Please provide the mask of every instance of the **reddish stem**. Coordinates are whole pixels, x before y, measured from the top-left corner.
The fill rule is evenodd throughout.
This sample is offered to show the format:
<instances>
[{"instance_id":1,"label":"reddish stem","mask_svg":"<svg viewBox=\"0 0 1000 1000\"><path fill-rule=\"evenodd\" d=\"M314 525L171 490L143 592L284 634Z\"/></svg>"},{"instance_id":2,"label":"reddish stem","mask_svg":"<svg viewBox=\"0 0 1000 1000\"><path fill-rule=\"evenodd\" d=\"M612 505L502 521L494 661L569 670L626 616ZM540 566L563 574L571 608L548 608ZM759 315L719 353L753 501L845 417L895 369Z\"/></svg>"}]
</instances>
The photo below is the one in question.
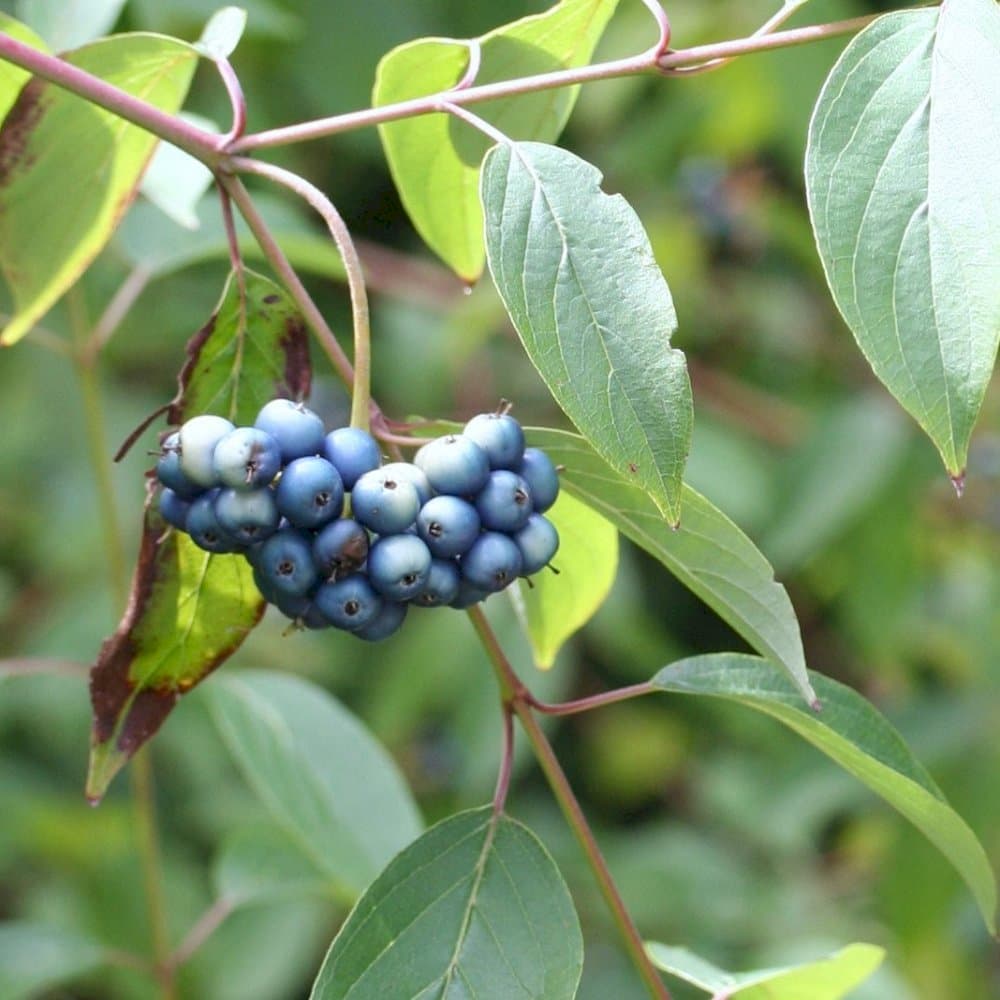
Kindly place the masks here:
<instances>
[{"instance_id":1,"label":"reddish stem","mask_svg":"<svg viewBox=\"0 0 1000 1000\"><path fill-rule=\"evenodd\" d=\"M572 715L650 694L657 691L650 682L643 683L621 688L595 695L560 703L547 703L537 700L529 691L524 700L534 709L543 714L554 716L563 716Z\"/></svg>"}]
</instances>

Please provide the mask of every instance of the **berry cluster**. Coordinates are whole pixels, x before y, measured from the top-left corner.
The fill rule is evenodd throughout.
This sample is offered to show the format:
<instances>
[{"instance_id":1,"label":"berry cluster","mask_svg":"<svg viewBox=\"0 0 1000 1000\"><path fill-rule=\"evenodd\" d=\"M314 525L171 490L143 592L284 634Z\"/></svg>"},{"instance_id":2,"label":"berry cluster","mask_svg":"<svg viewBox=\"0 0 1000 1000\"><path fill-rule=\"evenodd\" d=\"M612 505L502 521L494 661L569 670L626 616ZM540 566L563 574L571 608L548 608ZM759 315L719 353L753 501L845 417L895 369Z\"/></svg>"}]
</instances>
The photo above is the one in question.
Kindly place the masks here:
<instances>
[{"instance_id":1,"label":"berry cluster","mask_svg":"<svg viewBox=\"0 0 1000 1000\"><path fill-rule=\"evenodd\" d=\"M238 427L213 414L194 417L165 439L155 472L162 487L158 505L163 518L208 552L245 554L261 594L293 621L310 628L338 627L369 641L385 638L400 628L410 606L465 608L546 567L559 546L557 530L543 514L555 501L559 488L557 470L543 451L526 447L520 424L504 410L475 416L460 433L437 438L419 449L413 463L395 462L383 465L377 441L365 430L343 426L327 434L321 418L300 403L276 398L262 408L252 427Z\"/></svg>"}]
</instances>

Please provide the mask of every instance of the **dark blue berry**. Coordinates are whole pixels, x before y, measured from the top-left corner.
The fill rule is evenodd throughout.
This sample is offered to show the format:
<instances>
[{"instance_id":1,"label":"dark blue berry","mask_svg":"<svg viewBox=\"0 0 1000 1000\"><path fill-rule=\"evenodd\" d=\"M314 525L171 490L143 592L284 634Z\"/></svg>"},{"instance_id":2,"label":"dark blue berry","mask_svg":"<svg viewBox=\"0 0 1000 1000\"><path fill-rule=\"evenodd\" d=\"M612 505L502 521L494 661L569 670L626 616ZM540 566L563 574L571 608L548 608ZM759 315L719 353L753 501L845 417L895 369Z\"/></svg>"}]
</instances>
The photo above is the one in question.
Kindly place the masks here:
<instances>
[{"instance_id":1,"label":"dark blue berry","mask_svg":"<svg viewBox=\"0 0 1000 1000\"><path fill-rule=\"evenodd\" d=\"M444 494L430 498L421 508L416 521L418 533L435 557L446 558L463 555L479 535L481 528L480 518L474 506L461 498Z\"/></svg>"},{"instance_id":2,"label":"dark blue berry","mask_svg":"<svg viewBox=\"0 0 1000 1000\"><path fill-rule=\"evenodd\" d=\"M457 609L465 609L483 601L493 593L493 591L475 586L462 577L457 595L449 603L449 607Z\"/></svg>"},{"instance_id":3,"label":"dark blue berry","mask_svg":"<svg viewBox=\"0 0 1000 1000\"><path fill-rule=\"evenodd\" d=\"M386 535L404 532L414 523L420 508L420 500L417 490L411 482L401 478L387 467L364 474L360 477L351 493L352 512L355 519L378 534Z\"/></svg>"},{"instance_id":4,"label":"dark blue berry","mask_svg":"<svg viewBox=\"0 0 1000 1000\"><path fill-rule=\"evenodd\" d=\"M457 565L454 561L445 559L433 559L427 580L420 592L413 598L413 603L426 607L436 607L450 604L458 595L461 587L461 575Z\"/></svg>"},{"instance_id":5,"label":"dark blue berry","mask_svg":"<svg viewBox=\"0 0 1000 1000\"><path fill-rule=\"evenodd\" d=\"M181 469L180 458L180 435L175 430L163 442L156 467L156 475L159 482L174 492L180 500L193 500L206 488L189 479Z\"/></svg>"},{"instance_id":6,"label":"dark blue berry","mask_svg":"<svg viewBox=\"0 0 1000 1000\"><path fill-rule=\"evenodd\" d=\"M291 461L283 470L277 487L276 496L278 509L295 527L315 529L337 518L343 509L344 491L342 480L336 468L324 458L316 456L308 456Z\"/></svg>"},{"instance_id":7,"label":"dark blue berry","mask_svg":"<svg viewBox=\"0 0 1000 1000\"><path fill-rule=\"evenodd\" d=\"M429 576L432 559L429 549L416 534L400 534L380 537L370 549L367 562L367 570L372 584L380 594L393 601L404 601L413 597L422 590Z\"/></svg>"},{"instance_id":8,"label":"dark blue berry","mask_svg":"<svg viewBox=\"0 0 1000 1000\"><path fill-rule=\"evenodd\" d=\"M301 596L307 594L319 579L312 558L311 537L293 528L288 527L281 529L264 541L256 551L255 564L269 587L279 595Z\"/></svg>"},{"instance_id":9,"label":"dark blue berry","mask_svg":"<svg viewBox=\"0 0 1000 1000\"><path fill-rule=\"evenodd\" d=\"M461 558L460 567L463 578L476 587L492 592L498 592L506 587L522 573L523 559L519 548L512 538L503 533L488 531L482 533L467 553Z\"/></svg>"},{"instance_id":10,"label":"dark blue berry","mask_svg":"<svg viewBox=\"0 0 1000 1000\"><path fill-rule=\"evenodd\" d=\"M227 488L219 491L214 504L217 519L225 531L241 543L248 546L262 541L274 533L278 528L280 518L273 491L265 487L250 491Z\"/></svg>"},{"instance_id":11,"label":"dark blue berry","mask_svg":"<svg viewBox=\"0 0 1000 1000\"><path fill-rule=\"evenodd\" d=\"M239 427L227 434L217 443L213 455L213 465L216 477L220 485L245 490L268 486L281 468L281 453L277 440L265 431L250 427Z\"/></svg>"},{"instance_id":12,"label":"dark blue berry","mask_svg":"<svg viewBox=\"0 0 1000 1000\"><path fill-rule=\"evenodd\" d=\"M320 417L302 404L286 399L274 399L265 405L257 415L254 426L271 434L278 442L281 452L282 462L286 463L297 458L318 454L322 451L325 435L325 429Z\"/></svg>"},{"instance_id":13,"label":"dark blue berry","mask_svg":"<svg viewBox=\"0 0 1000 1000\"><path fill-rule=\"evenodd\" d=\"M179 432L180 457L179 462L181 471L192 482L206 488L218 485L217 478L214 467L214 451L220 440L236 428L230 421L216 415L202 415L191 418L182 425Z\"/></svg>"},{"instance_id":14,"label":"dark blue berry","mask_svg":"<svg viewBox=\"0 0 1000 1000\"><path fill-rule=\"evenodd\" d=\"M522 460L525 447L524 433L518 421L507 413L483 413L474 417L465 425L462 434L476 442L487 454L491 469L517 470Z\"/></svg>"},{"instance_id":15,"label":"dark blue berry","mask_svg":"<svg viewBox=\"0 0 1000 1000\"><path fill-rule=\"evenodd\" d=\"M385 601L374 588L366 574L356 572L336 581L322 584L316 592L314 599L317 606L326 619L335 627L350 631L362 628L370 624L382 610Z\"/></svg>"},{"instance_id":16,"label":"dark blue berry","mask_svg":"<svg viewBox=\"0 0 1000 1000\"><path fill-rule=\"evenodd\" d=\"M313 542L313 554L314 562L321 577L327 579L341 577L363 566L369 550L369 538L367 530L357 520L350 518L342 518L329 523L318 532Z\"/></svg>"},{"instance_id":17,"label":"dark blue berry","mask_svg":"<svg viewBox=\"0 0 1000 1000\"><path fill-rule=\"evenodd\" d=\"M540 514L532 514L525 525L513 535L514 540L521 552L523 562L522 571L524 575L530 575L539 571L551 561L559 546L558 532L552 522Z\"/></svg>"},{"instance_id":18,"label":"dark blue berry","mask_svg":"<svg viewBox=\"0 0 1000 1000\"><path fill-rule=\"evenodd\" d=\"M368 625L356 630L352 634L367 641L378 641L389 637L400 628L406 616L408 609L408 604L388 601L383 602L382 609Z\"/></svg>"},{"instance_id":19,"label":"dark blue berry","mask_svg":"<svg viewBox=\"0 0 1000 1000\"><path fill-rule=\"evenodd\" d=\"M329 628L330 624L317 606L313 598L308 595L290 595L278 593L274 602L276 607L288 618L297 625L315 630Z\"/></svg>"},{"instance_id":20,"label":"dark blue berry","mask_svg":"<svg viewBox=\"0 0 1000 1000\"><path fill-rule=\"evenodd\" d=\"M527 482L535 511L541 513L550 508L557 498L559 491L559 478L555 466L543 450L535 448L527 448L518 471L519 475Z\"/></svg>"},{"instance_id":21,"label":"dark blue berry","mask_svg":"<svg viewBox=\"0 0 1000 1000\"><path fill-rule=\"evenodd\" d=\"M425 474L416 466L410 463L402 462L392 462L382 467L382 471L396 479L408 482L415 488L421 505L427 502L434 493Z\"/></svg>"},{"instance_id":22,"label":"dark blue berry","mask_svg":"<svg viewBox=\"0 0 1000 1000\"><path fill-rule=\"evenodd\" d=\"M159 512L167 523L182 531L187 531L186 525L190 502L180 497L174 490L164 487L161 491L158 504Z\"/></svg>"},{"instance_id":23,"label":"dark blue berry","mask_svg":"<svg viewBox=\"0 0 1000 1000\"><path fill-rule=\"evenodd\" d=\"M424 473L435 492L463 496L477 494L489 476L490 469L488 455L475 441L462 435L447 435L431 442L420 449L414 459L415 463Z\"/></svg>"},{"instance_id":24,"label":"dark blue berry","mask_svg":"<svg viewBox=\"0 0 1000 1000\"><path fill-rule=\"evenodd\" d=\"M528 485L521 476L508 470L498 470L491 473L484 487L476 496L475 505L484 529L507 532L516 531L526 523L533 510L532 499Z\"/></svg>"},{"instance_id":25,"label":"dark blue berry","mask_svg":"<svg viewBox=\"0 0 1000 1000\"><path fill-rule=\"evenodd\" d=\"M334 430L326 436L323 447L323 454L337 469L341 476L345 489L350 490L364 473L378 469L381 463L381 457L378 444L369 432L357 427L342 427Z\"/></svg>"},{"instance_id":26,"label":"dark blue berry","mask_svg":"<svg viewBox=\"0 0 1000 1000\"><path fill-rule=\"evenodd\" d=\"M190 503L186 521L186 530L196 545L206 551L214 553L227 553L237 551L240 547L236 541L224 528L219 521L215 509L215 501L220 491L213 488Z\"/></svg>"}]
</instances>

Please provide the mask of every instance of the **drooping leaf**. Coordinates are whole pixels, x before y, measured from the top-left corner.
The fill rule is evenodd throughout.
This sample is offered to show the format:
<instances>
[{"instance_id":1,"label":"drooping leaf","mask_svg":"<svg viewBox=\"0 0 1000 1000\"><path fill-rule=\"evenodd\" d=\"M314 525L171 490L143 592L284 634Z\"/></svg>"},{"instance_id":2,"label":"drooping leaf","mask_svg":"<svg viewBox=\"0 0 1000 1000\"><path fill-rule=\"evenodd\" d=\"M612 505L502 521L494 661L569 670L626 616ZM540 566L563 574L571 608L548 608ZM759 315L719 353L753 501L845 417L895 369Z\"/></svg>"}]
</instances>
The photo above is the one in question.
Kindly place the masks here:
<instances>
[{"instance_id":1,"label":"drooping leaf","mask_svg":"<svg viewBox=\"0 0 1000 1000\"><path fill-rule=\"evenodd\" d=\"M560 406L608 464L644 489L672 524L680 519L682 475L690 444L693 419L691 389L683 353L669 345L677 323L671 296L638 216L622 197L604 194L598 169L564 150L536 143L495 146L485 160L482 179L488 261L492 276L528 354Z\"/></svg>"},{"instance_id":2,"label":"drooping leaf","mask_svg":"<svg viewBox=\"0 0 1000 1000\"><path fill-rule=\"evenodd\" d=\"M11 63L0 60L0 123L15 101L20 90L31 77L30 73ZM0 11L0 31L25 44L44 52L48 51L45 41L27 26Z\"/></svg>"},{"instance_id":3,"label":"drooping leaf","mask_svg":"<svg viewBox=\"0 0 1000 1000\"><path fill-rule=\"evenodd\" d=\"M556 526L560 537L560 547L551 564L558 570L558 576L545 570L535 575L529 585L519 582L513 591L516 607L525 624L537 666L551 668L560 649L567 639L587 622L601 606L615 579L618 561L618 536L615 527L590 507L564 492L546 515Z\"/></svg>"},{"instance_id":4,"label":"drooping leaf","mask_svg":"<svg viewBox=\"0 0 1000 1000\"><path fill-rule=\"evenodd\" d=\"M241 39L246 27L248 16L246 10L235 6L227 6L216 11L207 22L200 38L195 46L201 54L212 60L227 59L235 50Z\"/></svg>"},{"instance_id":5,"label":"drooping leaf","mask_svg":"<svg viewBox=\"0 0 1000 1000\"><path fill-rule=\"evenodd\" d=\"M305 324L295 305L283 290L269 279L245 269L245 301L236 275L230 275L220 302L208 323L187 344L187 360L180 374L178 394L169 411L170 423L180 424L192 416L207 413L221 414L240 426L251 424L262 405L274 396L303 397L308 394L311 377Z\"/></svg>"},{"instance_id":6,"label":"drooping leaf","mask_svg":"<svg viewBox=\"0 0 1000 1000\"><path fill-rule=\"evenodd\" d=\"M237 675L217 678L204 692L211 714L235 761L276 822L347 901L353 901L398 851L419 835L423 827L411 795L392 759L361 723L324 690L298 677L246 670Z\"/></svg>"},{"instance_id":7,"label":"drooping leaf","mask_svg":"<svg viewBox=\"0 0 1000 1000\"><path fill-rule=\"evenodd\" d=\"M1000 153L1000 9L994 0L947 0L940 7L891 13L875 21L851 42L832 71L819 98L810 127L806 176L813 228L834 299L876 374L933 440L951 476L963 476L969 441L994 365L1000 332L1000 203L995 195L996 166Z\"/></svg>"},{"instance_id":8,"label":"drooping leaf","mask_svg":"<svg viewBox=\"0 0 1000 1000\"><path fill-rule=\"evenodd\" d=\"M840 1000L874 973L884 959L885 949L870 944L854 943L820 959L789 966L755 970L750 972L730 973L683 948L672 947L653 942L646 945L650 957L658 967L716 996L746 1000Z\"/></svg>"},{"instance_id":9,"label":"drooping leaf","mask_svg":"<svg viewBox=\"0 0 1000 1000\"><path fill-rule=\"evenodd\" d=\"M809 682L797 618L785 588L775 580L771 566L746 535L716 507L690 487L684 486L684 518L679 528L673 530L641 488L617 475L579 436L558 430L528 429L529 443L545 450L554 462L565 467L560 477L563 489L605 517L622 533L665 565L683 584L714 610L757 651L782 667L792 679L801 696L811 703L816 697Z\"/></svg>"},{"instance_id":10,"label":"drooping leaf","mask_svg":"<svg viewBox=\"0 0 1000 1000\"><path fill-rule=\"evenodd\" d=\"M450 1000L471 996L570 1000L575 994L582 967L582 942L578 920L565 884L550 855L527 828L505 816L495 816L489 807L459 813L439 823L393 860L361 898L333 942L314 985L310 1000L381 1000L387 996L434 997Z\"/></svg>"},{"instance_id":11,"label":"drooping leaf","mask_svg":"<svg viewBox=\"0 0 1000 1000\"><path fill-rule=\"evenodd\" d=\"M471 44L481 46L481 64L474 83L484 84L587 64L619 0L563 0L547 11L500 27L476 40L420 39L392 49L379 63L372 101L374 107L446 90L458 84L469 66ZM471 283L481 275L484 261L482 214L478 195L480 164L491 142L480 131L441 112L384 124L380 132L388 163L406 211L428 245L463 278ZM579 88L569 86L477 104L475 112L513 139L552 142L559 136L573 108Z\"/></svg>"},{"instance_id":12,"label":"drooping leaf","mask_svg":"<svg viewBox=\"0 0 1000 1000\"><path fill-rule=\"evenodd\" d=\"M94 941L67 930L37 923L10 922L0 924L0 995L6 1000L29 1000L68 981L91 972L103 964L103 949Z\"/></svg>"},{"instance_id":13,"label":"drooping leaf","mask_svg":"<svg viewBox=\"0 0 1000 1000\"><path fill-rule=\"evenodd\" d=\"M52 50L61 51L77 47L107 34L114 26L127 0L87 0L83 2L68 2L64 0L18 0L17 7L18 16L40 34L45 39Z\"/></svg>"},{"instance_id":14,"label":"drooping leaf","mask_svg":"<svg viewBox=\"0 0 1000 1000\"><path fill-rule=\"evenodd\" d=\"M197 229L200 224L197 214L197 208L202 197L212 183L212 172L202 163L191 155L168 143L161 143L156 150L142 179L139 191L165 214L187 230ZM178 117L206 131L217 132L218 128L214 122L202 116L184 113Z\"/></svg>"},{"instance_id":15,"label":"drooping leaf","mask_svg":"<svg viewBox=\"0 0 1000 1000\"><path fill-rule=\"evenodd\" d=\"M9 345L21 339L78 277L103 248L130 201L157 141L153 135L44 80L34 79L24 86L0 129L0 270L8 283L15 307L14 315L0 334L0 344ZM106 38L68 54L68 61L169 112L176 112L184 100L197 60L195 49L183 42L147 33ZM70 192L72 197L55 197Z\"/></svg>"},{"instance_id":16,"label":"drooping leaf","mask_svg":"<svg viewBox=\"0 0 1000 1000\"><path fill-rule=\"evenodd\" d=\"M778 719L839 764L901 812L944 854L969 886L990 932L996 934L997 882L983 848L963 819L951 808L929 774L914 757L900 736L875 707L852 689L819 674L810 675L823 707L818 713L805 709L787 679L771 664L758 658L739 654L719 654L686 659L663 668L651 682L663 691L708 695L739 702Z\"/></svg>"},{"instance_id":17,"label":"drooping leaf","mask_svg":"<svg viewBox=\"0 0 1000 1000\"><path fill-rule=\"evenodd\" d=\"M170 531L152 506L146 511L139 555L126 612L115 633L104 643L90 675L94 719L87 796L96 801L102 797L111 779L137 749L156 732L179 698L231 655L262 616L265 604L253 581L251 568L242 556L210 554L197 547L185 533ZM262 405L276 395L302 397L308 392L310 373L304 324L287 295L266 278L246 271L246 301L235 278L230 279L217 312L187 345L187 361L180 374L178 394L169 407L169 419L177 424L198 413L224 415L239 425L250 425Z\"/></svg>"}]
</instances>

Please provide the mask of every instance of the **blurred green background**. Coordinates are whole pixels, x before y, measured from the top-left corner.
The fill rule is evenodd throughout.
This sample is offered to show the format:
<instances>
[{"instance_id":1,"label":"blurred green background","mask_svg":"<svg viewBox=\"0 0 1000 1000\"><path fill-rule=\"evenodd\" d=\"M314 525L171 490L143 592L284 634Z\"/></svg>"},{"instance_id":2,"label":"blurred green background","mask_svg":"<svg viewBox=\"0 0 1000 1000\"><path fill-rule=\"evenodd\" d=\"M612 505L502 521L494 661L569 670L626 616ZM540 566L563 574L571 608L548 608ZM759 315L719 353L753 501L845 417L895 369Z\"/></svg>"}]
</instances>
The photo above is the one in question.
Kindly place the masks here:
<instances>
[{"instance_id":1,"label":"blurred green background","mask_svg":"<svg viewBox=\"0 0 1000 1000\"><path fill-rule=\"evenodd\" d=\"M689 79L612 81L586 87L562 143L604 170L606 190L624 193L643 218L674 295L695 390L696 429L687 478L742 526L773 562L799 613L810 666L861 689L897 726L997 862L1000 858L1000 396L991 392L974 442L965 498L958 502L933 450L874 380L828 296L808 225L801 170L810 107L844 40L747 58L719 72ZM886 946L890 956L879 974L853 995L862 1000L987 1000L1000 994L1000 961L958 876L919 834L831 763L771 721L730 705L663 698L627 703L554 724L551 734L643 933L738 969L816 955L858 939ZM123 610L113 594L84 426L81 389L71 363L47 342L98 316L136 259L158 262L153 277L106 351L99 369L108 456L145 415L171 398L186 342L214 309L227 267L211 232L187 233L142 202L73 295L44 319L46 329L0 357L0 658L43 657L87 666ZM465 294L419 244L401 211L372 130L268 153L326 189L366 247L372 275L376 395L389 414L463 418L511 397L524 423L565 425L524 356L487 281ZM83 673L0 678L0 917L80 929L112 948L148 954L149 939L126 780L94 811L82 799L90 718ZM286 634L271 615L223 670L257 667L296 672L330 689L366 721L403 767L429 821L490 799L500 743L493 678L464 615L443 612L416 618L401 635L373 650L341 635ZM523 0L470 4L452 0L248 0L249 28L233 59L248 96L251 131L365 106L379 56L395 44L423 35L470 36L543 7ZM743 648L740 640L648 557L623 542L621 569L609 601L546 675L534 675L514 618L500 599L490 605L510 651L543 697L577 696L645 679L666 662L691 653ZM172 937L177 942L211 901L211 862L226 837L268 818L233 766L196 692L185 700L153 743ZM184 971L184 997L280 1000L304 996L344 910L315 895L248 907L231 916ZM588 943L583 999L644 997L620 951L599 897L539 774L525 757L516 775L509 809L543 837L573 889ZM326 275L322 232L302 208L267 191L265 206L324 311L349 346L346 293ZM680 0L669 6L676 47L749 34L777 3ZM129 0L115 29L149 29L194 39L216 5L208 0ZM114 471L121 538L134 553L154 428ZM50 996L131 1000L158 995L144 975L122 968L91 975ZM639 51L652 41L651 18L639 2L623 3L598 53L607 58ZM208 66L200 69L187 108L226 126L229 105ZM331 423L346 414L347 399L316 350L315 405ZM815 0L792 23L831 20L879 9L879 4ZM205 201L206 228L217 229L214 202Z\"/></svg>"}]
</instances>

